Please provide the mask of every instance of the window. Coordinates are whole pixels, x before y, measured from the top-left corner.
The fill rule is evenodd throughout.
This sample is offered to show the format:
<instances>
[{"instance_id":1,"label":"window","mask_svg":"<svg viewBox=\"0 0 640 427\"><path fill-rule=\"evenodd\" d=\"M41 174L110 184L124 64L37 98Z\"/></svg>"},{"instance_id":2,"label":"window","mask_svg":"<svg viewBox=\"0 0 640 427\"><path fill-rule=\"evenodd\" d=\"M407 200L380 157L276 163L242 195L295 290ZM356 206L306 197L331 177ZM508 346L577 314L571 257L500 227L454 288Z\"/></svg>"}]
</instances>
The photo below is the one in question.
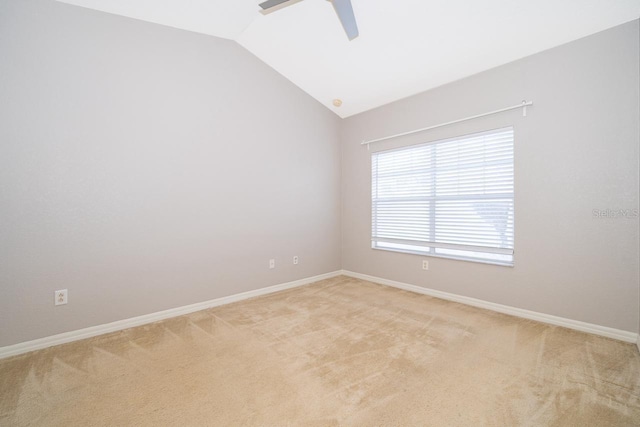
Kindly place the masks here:
<instances>
[{"instance_id":1,"label":"window","mask_svg":"<svg viewBox=\"0 0 640 427\"><path fill-rule=\"evenodd\" d=\"M372 153L372 248L513 266L514 238L514 175L513 154L514 136L513 128L509 127L405 148Z\"/></svg>"}]
</instances>

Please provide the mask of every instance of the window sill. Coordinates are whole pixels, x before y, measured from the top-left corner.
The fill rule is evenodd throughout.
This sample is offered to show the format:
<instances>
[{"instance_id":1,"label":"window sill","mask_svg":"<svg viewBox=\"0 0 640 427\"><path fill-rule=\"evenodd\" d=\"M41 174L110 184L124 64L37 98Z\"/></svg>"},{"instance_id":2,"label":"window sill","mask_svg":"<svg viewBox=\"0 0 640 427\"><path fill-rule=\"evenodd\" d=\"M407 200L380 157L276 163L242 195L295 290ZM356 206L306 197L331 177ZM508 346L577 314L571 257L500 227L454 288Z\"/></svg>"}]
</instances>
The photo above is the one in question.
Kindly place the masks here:
<instances>
[{"instance_id":1,"label":"window sill","mask_svg":"<svg viewBox=\"0 0 640 427\"><path fill-rule=\"evenodd\" d=\"M430 254L418 251L404 250L387 248L383 248L371 247L372 251L373 250L388 252L404 253L406 254L445 259L459 261L492 265L504 267L514 268L514 262L505 262L490 260L483 260L464 257L460 257L448 255Z\"/></svg>"}]
</instances>

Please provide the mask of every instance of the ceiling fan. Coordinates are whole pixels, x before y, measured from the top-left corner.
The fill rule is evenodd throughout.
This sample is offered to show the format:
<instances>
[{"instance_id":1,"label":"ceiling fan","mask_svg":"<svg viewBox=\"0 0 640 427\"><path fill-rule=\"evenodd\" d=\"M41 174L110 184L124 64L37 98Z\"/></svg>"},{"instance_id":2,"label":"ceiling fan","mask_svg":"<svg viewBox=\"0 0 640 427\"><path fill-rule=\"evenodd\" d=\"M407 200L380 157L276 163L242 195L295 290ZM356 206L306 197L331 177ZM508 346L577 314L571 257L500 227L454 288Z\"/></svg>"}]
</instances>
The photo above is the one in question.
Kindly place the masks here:
<instances>
[{"instance_id":1,"label":"ceiling fan","mask_svg":"<svg viewBox=\"0 0 640 427\"><path fill-rule=\"evenodd\" d=\"M358 37L359 33L353 10L352 5L350 0L328 0L333 6L349 39L352 40L357 37ZM259 4L262 9L261 13L267 14L299 2L303 0L268 0Z\"/></svg>"}]
</instances>

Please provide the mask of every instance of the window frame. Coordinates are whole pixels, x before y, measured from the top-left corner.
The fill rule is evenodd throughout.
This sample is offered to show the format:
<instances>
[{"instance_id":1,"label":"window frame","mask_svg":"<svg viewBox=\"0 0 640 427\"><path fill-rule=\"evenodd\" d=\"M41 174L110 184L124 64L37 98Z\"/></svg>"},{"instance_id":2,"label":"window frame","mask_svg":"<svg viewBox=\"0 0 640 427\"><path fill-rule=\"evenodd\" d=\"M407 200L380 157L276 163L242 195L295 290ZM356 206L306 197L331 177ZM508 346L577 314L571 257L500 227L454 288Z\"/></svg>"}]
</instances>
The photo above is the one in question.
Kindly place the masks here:
<instances>
[{"instance_id":1,"label":"window frame","mask_svg":"<svg viewBox=\"0 0 640 427\"><path fill-rule=\"evenodd\" d=\"M371 174L371 235L371 249L378 250L465 261L484 264L513 267L515 263L515 180L515 130L513 125L466 134L384 150L377 151L371 154L370 160ZM374 156L384 153L409 150L427 146L435 147L441 144L454 142L484 135L497 134L505 131L511 131L511 163L512 181L511 192L506 194L505 200L510 201L510 211L507 215L506 223L511 222L511 236L512 248L496 248L494 253L490 247L475 246L484 250L474 250L472 245L449 244L440 242L428 242L408 244L404 242L395 243L393 238L388 238L375 236L376 211L374 209L376 201L374 197L374 184L377 180L374 176ZM436 191L438 181L434 178L429 181L431 188L431 195L429 205L429 218L428 222L429 234L435 240L437 224L436 217L436 202L439 198ZM436 156L431 155L430 160L431 165L429 173L435 174L437 161ZM469 200L469 195L458 195L450 200ZM511 259L500 259L501 255L505 255ZM502 197L494 197L491 199L498 199ZM418 251L418 247L425 248ZM395 239L399 241L404 239Z\"/></svg>"}]
</instances>

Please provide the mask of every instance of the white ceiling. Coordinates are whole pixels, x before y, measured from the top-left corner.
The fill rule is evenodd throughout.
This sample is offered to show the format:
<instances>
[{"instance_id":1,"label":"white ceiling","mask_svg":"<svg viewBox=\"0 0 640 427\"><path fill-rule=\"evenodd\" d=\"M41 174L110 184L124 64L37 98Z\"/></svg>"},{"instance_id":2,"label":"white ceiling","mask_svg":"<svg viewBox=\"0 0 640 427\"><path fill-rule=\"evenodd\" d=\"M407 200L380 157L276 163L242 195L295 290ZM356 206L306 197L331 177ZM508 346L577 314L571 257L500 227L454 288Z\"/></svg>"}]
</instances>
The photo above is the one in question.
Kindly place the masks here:
<instances>
[{"instance_id":1,"label":"white ceiling","mask_svg":"<svg viewBox=\"0 0 640 427\"><path fill-rule=\"evenodd\" d=\"M640 18L640 0L351 0L361 35L349 42L330 3L324 0L306 0L267 15L258 13L260 0L58 0L63 2L156 23L234 40L254 54L341 117L347 117L432 88L635 19ZM344 102L340 108L331 105L336 97Z\"/></svg>"}]
</instances>

